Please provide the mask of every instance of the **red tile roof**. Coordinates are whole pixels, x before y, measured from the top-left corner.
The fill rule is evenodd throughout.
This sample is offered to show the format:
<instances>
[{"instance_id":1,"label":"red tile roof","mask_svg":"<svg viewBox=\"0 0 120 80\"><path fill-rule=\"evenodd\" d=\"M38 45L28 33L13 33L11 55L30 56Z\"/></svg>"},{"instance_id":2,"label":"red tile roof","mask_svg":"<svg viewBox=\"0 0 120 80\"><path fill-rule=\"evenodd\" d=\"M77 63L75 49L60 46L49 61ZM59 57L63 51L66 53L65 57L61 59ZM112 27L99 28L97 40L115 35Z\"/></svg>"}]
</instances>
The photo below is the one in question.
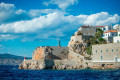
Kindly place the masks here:
<instances>
[{"instance_id":1,"label":"red tile roof","mask_svg":"<svg viewBox=\"0 0 120 80\"><path fill-rule=\"evenodd\" d=\"M106 26L95 26L98 27L102 27L102 28Z\"/></svg>"},{"instance_id":2,"label":"red tile roof","mask_svg":"<svg viewBox=\"0 0 120 80\"><path fill-rule=\"evenodd\" d=\"M89 25L83 25L80 27L89 27Z\"/></svg>"},{"instance_id":3,"label":"red tile roof","mask_svg":"<svg viewBox=\"0 0 120 80\"><path fill-rule=\"evenodd\" d=\"M110 30L110 31L103 32L105 33L114 32L118 32L114 30Z\"/></svg>"}]
</instances>

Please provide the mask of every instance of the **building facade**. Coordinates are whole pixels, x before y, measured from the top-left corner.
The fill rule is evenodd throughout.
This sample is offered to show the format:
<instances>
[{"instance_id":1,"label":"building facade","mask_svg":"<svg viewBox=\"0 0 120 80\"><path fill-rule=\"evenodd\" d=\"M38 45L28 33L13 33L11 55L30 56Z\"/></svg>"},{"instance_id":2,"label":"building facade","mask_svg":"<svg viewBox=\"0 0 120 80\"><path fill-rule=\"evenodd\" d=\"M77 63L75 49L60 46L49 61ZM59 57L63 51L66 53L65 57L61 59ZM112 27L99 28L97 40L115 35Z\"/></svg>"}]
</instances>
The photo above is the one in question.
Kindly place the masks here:
<instances>
[{"instance_id":1,"label":"building facade","mask_svg":"<svg viewBox=\"0 0 120 80\"><path fill-rule=\"evenodd\" d=\"M107 42L113 42L113 37L114 37L118 35L118 32L113 30L108 31L104 32L103 37Z\"/></svg>"},{"instance_id":2,"label":"building facade","mask_svg":"<svg viewBox=\"0 0 120 80\"><path fill-rule=\"evenodd\" d=\"M111 26L96 26L96 28L100 28L101 29L105 32L111 30L113 30L113 27Z\"/></svg>"},{"instance_id":3,"label":"building facade","mask_svg":"<svg viewBox=\"0 0 120 80\"><path fill-rule=\"evenodd\" d=\"M104 44L96 45L92 45L92 62L120 62L120 43L110 43L108 44Z\"/></svg>"},{"instance_id":4,"label":"building facade","mask_svg":"<svg viewBox=\"0 0 120 80\"><path fill-rule=\"evenodd\" d=\"M81 32L83 36L95 36L96 31L96 27L94 26L88 26L90 25L86 26L88 25L84 25L82 26L77 30Z\"/></svg>"},{"instance_id":5,"label":"building facade","mask_svg":"<svg viewBox=\"0 0 120 80\"><path fill-rule=\"evenodd\" d=\"M118 32L118 35L114 37L113 38L113 42L116 43L120 43L120 32Z\"/></svg>"}]
</instances>

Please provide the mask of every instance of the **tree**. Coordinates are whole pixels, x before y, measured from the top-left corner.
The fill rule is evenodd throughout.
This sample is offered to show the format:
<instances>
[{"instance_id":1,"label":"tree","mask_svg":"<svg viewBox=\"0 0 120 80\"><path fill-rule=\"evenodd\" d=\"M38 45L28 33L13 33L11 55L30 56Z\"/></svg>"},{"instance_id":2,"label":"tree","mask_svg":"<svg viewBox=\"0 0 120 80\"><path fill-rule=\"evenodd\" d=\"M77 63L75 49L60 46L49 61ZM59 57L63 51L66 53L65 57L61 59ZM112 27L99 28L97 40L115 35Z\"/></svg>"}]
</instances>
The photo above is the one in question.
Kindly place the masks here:
<instances>
[{"instance_id":1,"label":"tree","mask_svg":"<svg viewBox=\"0 0 120 80\"><path fill-rule=\"evenodd\" d=\"M96 29L97 32L96 32L94 37L86 41L86 42L88 45L85 50L86 50L86 51L90 56L92 53L92 45L99 44L106 44L108 42L106 40L102 38L103 32L103 30L99 28Z\"/></svg>"}]
</instances>

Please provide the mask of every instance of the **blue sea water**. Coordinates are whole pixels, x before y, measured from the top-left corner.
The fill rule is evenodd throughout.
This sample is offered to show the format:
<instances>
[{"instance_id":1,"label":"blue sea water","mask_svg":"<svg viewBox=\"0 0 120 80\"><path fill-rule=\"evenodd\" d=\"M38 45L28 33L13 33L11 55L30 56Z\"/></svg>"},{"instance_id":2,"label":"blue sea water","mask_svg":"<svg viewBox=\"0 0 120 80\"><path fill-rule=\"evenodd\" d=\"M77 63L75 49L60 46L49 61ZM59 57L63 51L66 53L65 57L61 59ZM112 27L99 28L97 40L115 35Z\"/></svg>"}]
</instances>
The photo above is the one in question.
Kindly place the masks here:
<instances>
[{"instance_id":1,"label":"blue sea water","mask_svg":"<svg viewBox=\"0 0 120 80\"><path fill-rule=\"evenodd\" d=\"M20 70L19 71L18 66L2 65L0 65L0 80L120 80L120 69L112 70L93 70L89 69L79 70Z\"/></svg>"}]
</instances>

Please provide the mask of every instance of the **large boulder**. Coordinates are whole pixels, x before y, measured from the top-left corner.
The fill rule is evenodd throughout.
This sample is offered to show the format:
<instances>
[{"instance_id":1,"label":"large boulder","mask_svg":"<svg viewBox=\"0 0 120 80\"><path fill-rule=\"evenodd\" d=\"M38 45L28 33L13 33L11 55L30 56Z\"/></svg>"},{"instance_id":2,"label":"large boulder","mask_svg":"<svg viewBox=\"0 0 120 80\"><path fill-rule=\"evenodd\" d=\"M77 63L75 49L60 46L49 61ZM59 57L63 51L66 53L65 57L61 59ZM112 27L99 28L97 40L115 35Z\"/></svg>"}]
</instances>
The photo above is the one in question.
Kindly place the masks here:
<instances>
[{"instance_id":1,"label":"large boulder","mask_svg":"<svg viewBox=\"0 0 120 80\"><path fill-rule=\"evenodd\" d=\"M52 49L50 47L46 46L44 47L37 47L34 51L32 56L32 60L36 60L45 59L52 59Z\"/></svg>"}]
</instances>

